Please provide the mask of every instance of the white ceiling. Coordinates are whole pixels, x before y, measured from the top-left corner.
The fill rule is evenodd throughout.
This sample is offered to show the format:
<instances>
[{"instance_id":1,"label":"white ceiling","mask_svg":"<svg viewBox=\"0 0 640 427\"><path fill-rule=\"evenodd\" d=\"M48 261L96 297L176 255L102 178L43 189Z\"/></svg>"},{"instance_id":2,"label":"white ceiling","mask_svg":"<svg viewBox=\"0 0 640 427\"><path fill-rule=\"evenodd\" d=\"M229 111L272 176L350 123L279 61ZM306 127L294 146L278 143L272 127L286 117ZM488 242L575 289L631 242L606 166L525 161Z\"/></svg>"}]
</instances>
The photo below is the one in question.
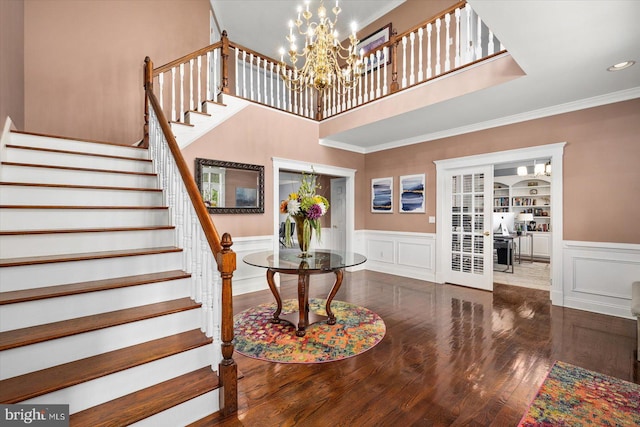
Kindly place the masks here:
<instances>
[{"instance_id":1,"label":"white ceiling","mask_svg":"<svg viewBox=\"0 0 640 427\"><path fill-rule=\"evenodd\" d=\"M471 5L493 31L525 73L525 77L371 124L332 135L323 144L349 145L355 151L370 152L389 147L410 144L520 121L640 97L640 0L468 0ZM283 44L288 22L295 14L297 1L237 0L210 0L221 27L227 30L232 40L269 56L276 57L278 48ZM341 0L340 5L343 10L341 19L347 26L354 16L361 28L399 4L404 0ZM617 72L608 72L607 67L625 60L636 60L636 66Z\"/></svg>"}]
</instances>

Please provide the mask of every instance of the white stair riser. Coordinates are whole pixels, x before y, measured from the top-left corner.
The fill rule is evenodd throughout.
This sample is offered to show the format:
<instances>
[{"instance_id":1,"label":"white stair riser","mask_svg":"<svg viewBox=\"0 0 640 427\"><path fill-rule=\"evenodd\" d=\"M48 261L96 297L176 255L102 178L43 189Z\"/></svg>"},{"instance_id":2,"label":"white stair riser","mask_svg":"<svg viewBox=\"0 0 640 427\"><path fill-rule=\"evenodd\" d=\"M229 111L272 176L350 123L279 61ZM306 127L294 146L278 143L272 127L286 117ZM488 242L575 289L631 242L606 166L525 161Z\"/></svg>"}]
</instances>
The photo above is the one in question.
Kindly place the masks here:
<instances>
[{"instance_id":1,"label":"white stair riser","mask_svg":"<svg viewBox=\"0 0 640 427\"><path fill-rule=\"evenodd\" d=\"M163 194L158 191L128 191L105 189L81 188L47 187L0 185L0 204L5 205L9 204L16 205L47 205L70 206L164 206Z\"/></svg>"},{"instance_id":2,"label":"white stair riser","mask_svg":"<svg viewBox=\"0 0 640 427\"><path fill-rule=\"evenodd\" d=\"M200 328L200 308L181 312L75 335L0 352L0 379L5 379L46 368L134 345L148 341Z\"/></svg>"},{"instance_id":3,"label":"white stair riser","mask_svg":"<svg viewBox=\"0 0 640 427\"><path fill-rule=\"evenodd\" d=\"M4 292L25 289L113 278L166 271L183 269L183 251L158 254L121 257L80 261L65 262L9 267L0 268L0 291Z\"/></svg>"},{"instance_id":4,"label":"white stair riser","mask_svg":"<svg viewBox=\"0 0 640 427\"><path fill-rule=\"evenodd\" d=\"M203 104L203 112L207 113L208 114L213 115L217 113L218 115L223 114L226 108L226 106L218 103L214 103L208 101Z\"/></svg>"},{"instance_id":5,"label":"white stair riser","mask_svg":"<svg viewBox=\"0 0 640 427\"><path fill-rule=\"evenodd\" d=\"M77 254L95 252L175 246L175 230L170 229L154 230L119 231L115 232L86 232L39 234L13 235L4 236L0 241L0 259L35 256Z\"/></svg>"},{"instance_id":6,"label":"white stair riser","mask_svg":"<svg viewBox=\"0 0 640 427\"><path fill-rule=\"evenodd\" d=\"M4 305L0 313L0 332L23 328L81 317L130 308L164 301L182 298L190 296L191 284L189 279L176 280L115 289L98 292L85 293L41 300Z\"/></svg>"},{"instance_id":7,"label":"white stair riser","mask_svg":"<svg viewBox=\"0 0 640 427\"><path fill-rule=\"evenodd\" d=\"M131 227L156 226L169 225L169 209L55 209L33 209L9 208L0 210L0 228L4 231L13 231L39 229L51 229L55 230L68 229Z\"/></svg>"},{"instance_id":8,"label":"white stair riser","mask_svg":"<svg viewBox=\"0 0 640 427\"><path fill-rule=\"evenodd\" d=\"M51 184L85 185L94 186L102 186L106 185L133 188L158 188L158 181L156 175L144 175L104 172L94 172L49 168L44 168L24 166L2 165L0 172L1 181L12 182L43 183L43 177L46 177L46 183Z\"/></svg>"},{"instance_id":9,"label":"white stair riser","mask_svg":"<svg viewBox=\"0 0 640 427\"><path fill-rule=\"evenodd\" d=\"M99 154L145 159L149 158L148 150L121 145L96 143L58 138L15 133L11 133L8 144L72 151L76 151Z\"/></svg>"},{"instance_id":10,"label":"white stair riser","mask_svg":"<svg viewBox=\"0 0 640 427\"><path fill-rule=\"evenodd\" d=\"M220 410L219 401L219 390L214 390L176 406L147 418L137 423L131 424L131 427L173 427L181 425L188 425Z\"/></svg>"},{"instance_id":11,"label":"white stair riser","mask_svg":"<svg viewBox=\"0 0 640 427\"><path fill-rule=\"evenodd\" d=\"M194 113L190 112L188 113L187 113L185 118L186 122L192 125L196 126L204 124L208 123L207 122L210 118L210 116L206 114Z\"/></svg>"},{"instance_id":12,"label":"white stair riser","mask_svg":"<svg viewBox=\"0 0 640 427\"><path fill-rule=\"evenodd\" d=\"M211 344L184 352L90 381L27 400L20 403L31 404L69 404L71 414L134 392L212 364L214 351Z\"/></svg>"},{"instance_id":13,"label":"white stair riser","mask_svg":"<svg viewBox=\"0 0 640 427\"><path fill-rule=\"evenodd\" d=\"M52 152L32 150L8 147L6 161L8 162L32 164L43 165L50 165L70 167L79 167L110 170L126 171L144 173L149 173L153 172L151 162L143 160L135 160L105 157L101 157L81 154L73 154Z\"/></svg>"}]
</instances>

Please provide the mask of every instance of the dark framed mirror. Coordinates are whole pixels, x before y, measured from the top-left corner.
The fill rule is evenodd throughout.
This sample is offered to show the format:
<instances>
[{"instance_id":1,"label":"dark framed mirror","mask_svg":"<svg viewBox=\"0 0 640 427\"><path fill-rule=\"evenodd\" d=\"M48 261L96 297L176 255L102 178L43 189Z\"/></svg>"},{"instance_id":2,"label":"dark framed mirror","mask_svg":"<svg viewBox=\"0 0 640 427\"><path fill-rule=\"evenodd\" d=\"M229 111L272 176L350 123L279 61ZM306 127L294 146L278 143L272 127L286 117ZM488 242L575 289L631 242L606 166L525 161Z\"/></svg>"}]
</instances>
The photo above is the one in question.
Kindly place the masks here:
<instances>
[{"instance_id":1,"label":"dark framed mirror","mask_svg":"<svg viewBox=\"0 0 640 427\"><path fill-rule=\"evenodd\" d=\"M208 159L195 158L195 180L205 205L210 213L229 214L264 213L264 166Z\"/></svg>"}]
</instances>

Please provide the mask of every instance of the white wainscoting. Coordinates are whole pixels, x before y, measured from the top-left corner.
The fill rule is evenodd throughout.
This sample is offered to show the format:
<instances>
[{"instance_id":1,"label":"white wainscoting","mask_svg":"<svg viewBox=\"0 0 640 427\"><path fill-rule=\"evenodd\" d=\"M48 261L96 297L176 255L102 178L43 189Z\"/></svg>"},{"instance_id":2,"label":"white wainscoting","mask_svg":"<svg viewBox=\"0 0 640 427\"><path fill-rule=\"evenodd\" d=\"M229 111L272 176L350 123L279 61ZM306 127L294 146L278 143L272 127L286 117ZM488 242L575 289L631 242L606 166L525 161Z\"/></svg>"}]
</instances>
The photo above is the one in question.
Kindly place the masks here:
<instances>
[{"instance_id":1,"label":"white wainscoting","mask_svg":"<svg viewBox=\"0 0 640 427\"><path fill-rule=\"evenodd\" d=\"M435 281L435 234L430 233L396 232L367 230L362 232L361 239L358 239L356 247L367 257L367 261L364 265L364 269L429 281Z\"/></svg>"},{"instance_id":2,"label":"white wainscoting","mask_svg":"<svg viewBox=\"0 0 640 427\"><path fill-rule=\"evenodd\" d=\"M630 310L631 300L631 283L640 279L640 245L636 244L606 243L573 241L563 241L563 262L564 306L589 311L632 319Z\"/></svg>"},{"instance_id":3,"label":"white wainscoting","mask_svg":"<svg viewBox=\"0 0 640 427\"><path fill-rule=\"evenodd\" d=\"M236 254L236 270L234 273L232 283L234 296L247 293L268 289L266 278L266 269L251 266L243 262L244 256L254 252L266 251L273 250L274 241L277 237L268 235L266 236L257 236L233 238L234 245L231 247Z\"/></svg>"}]
</instances>

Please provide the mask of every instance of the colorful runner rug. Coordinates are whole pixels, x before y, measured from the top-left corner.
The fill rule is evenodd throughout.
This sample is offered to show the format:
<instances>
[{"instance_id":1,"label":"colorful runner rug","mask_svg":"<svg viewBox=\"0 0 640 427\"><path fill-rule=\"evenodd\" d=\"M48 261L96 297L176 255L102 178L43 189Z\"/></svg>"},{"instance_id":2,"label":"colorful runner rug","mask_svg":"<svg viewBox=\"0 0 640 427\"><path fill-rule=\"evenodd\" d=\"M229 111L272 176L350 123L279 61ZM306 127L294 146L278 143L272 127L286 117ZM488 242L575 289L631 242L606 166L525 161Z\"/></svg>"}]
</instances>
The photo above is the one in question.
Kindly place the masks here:
<instances>
[{"instance_id":1,"label":"colorful runner rug","mask_svg":"<svg viewBox=\"0 0 640 427\"><path fill-rule=\"evenodd\" d=\"M328 325L325 320L307 327L305 336L301 337L296 336L294 326L284 320L279 324L271 323L272 314L276 307L275 302L262 304L239 313L234 318L235 337L234 342L236 351L248 357L280 363L319 363L335 361L355 356L372 348L382 340L386 331L385 323L377 314L365 308L344 302L334 300L330 306L337 319L336 325ZM326 299L310 299L310 311L326 316L325 306ZM297 300L292 299L283 301L283 314L297 311Z\"/></svg>"},{"instance_id":2,"label":"colorful runner rug","mask_svg":"<svg viewBox=\"0 0 640 427\"><path fill-rule=\"evenodd\" d=\"M520 422L519 426L529 427L536 426L569 426L573 427L588 426L640 426L640 385L622 380L562 362L557 361L551 369L530 406Z\"/></svg>"}]
</instances>

